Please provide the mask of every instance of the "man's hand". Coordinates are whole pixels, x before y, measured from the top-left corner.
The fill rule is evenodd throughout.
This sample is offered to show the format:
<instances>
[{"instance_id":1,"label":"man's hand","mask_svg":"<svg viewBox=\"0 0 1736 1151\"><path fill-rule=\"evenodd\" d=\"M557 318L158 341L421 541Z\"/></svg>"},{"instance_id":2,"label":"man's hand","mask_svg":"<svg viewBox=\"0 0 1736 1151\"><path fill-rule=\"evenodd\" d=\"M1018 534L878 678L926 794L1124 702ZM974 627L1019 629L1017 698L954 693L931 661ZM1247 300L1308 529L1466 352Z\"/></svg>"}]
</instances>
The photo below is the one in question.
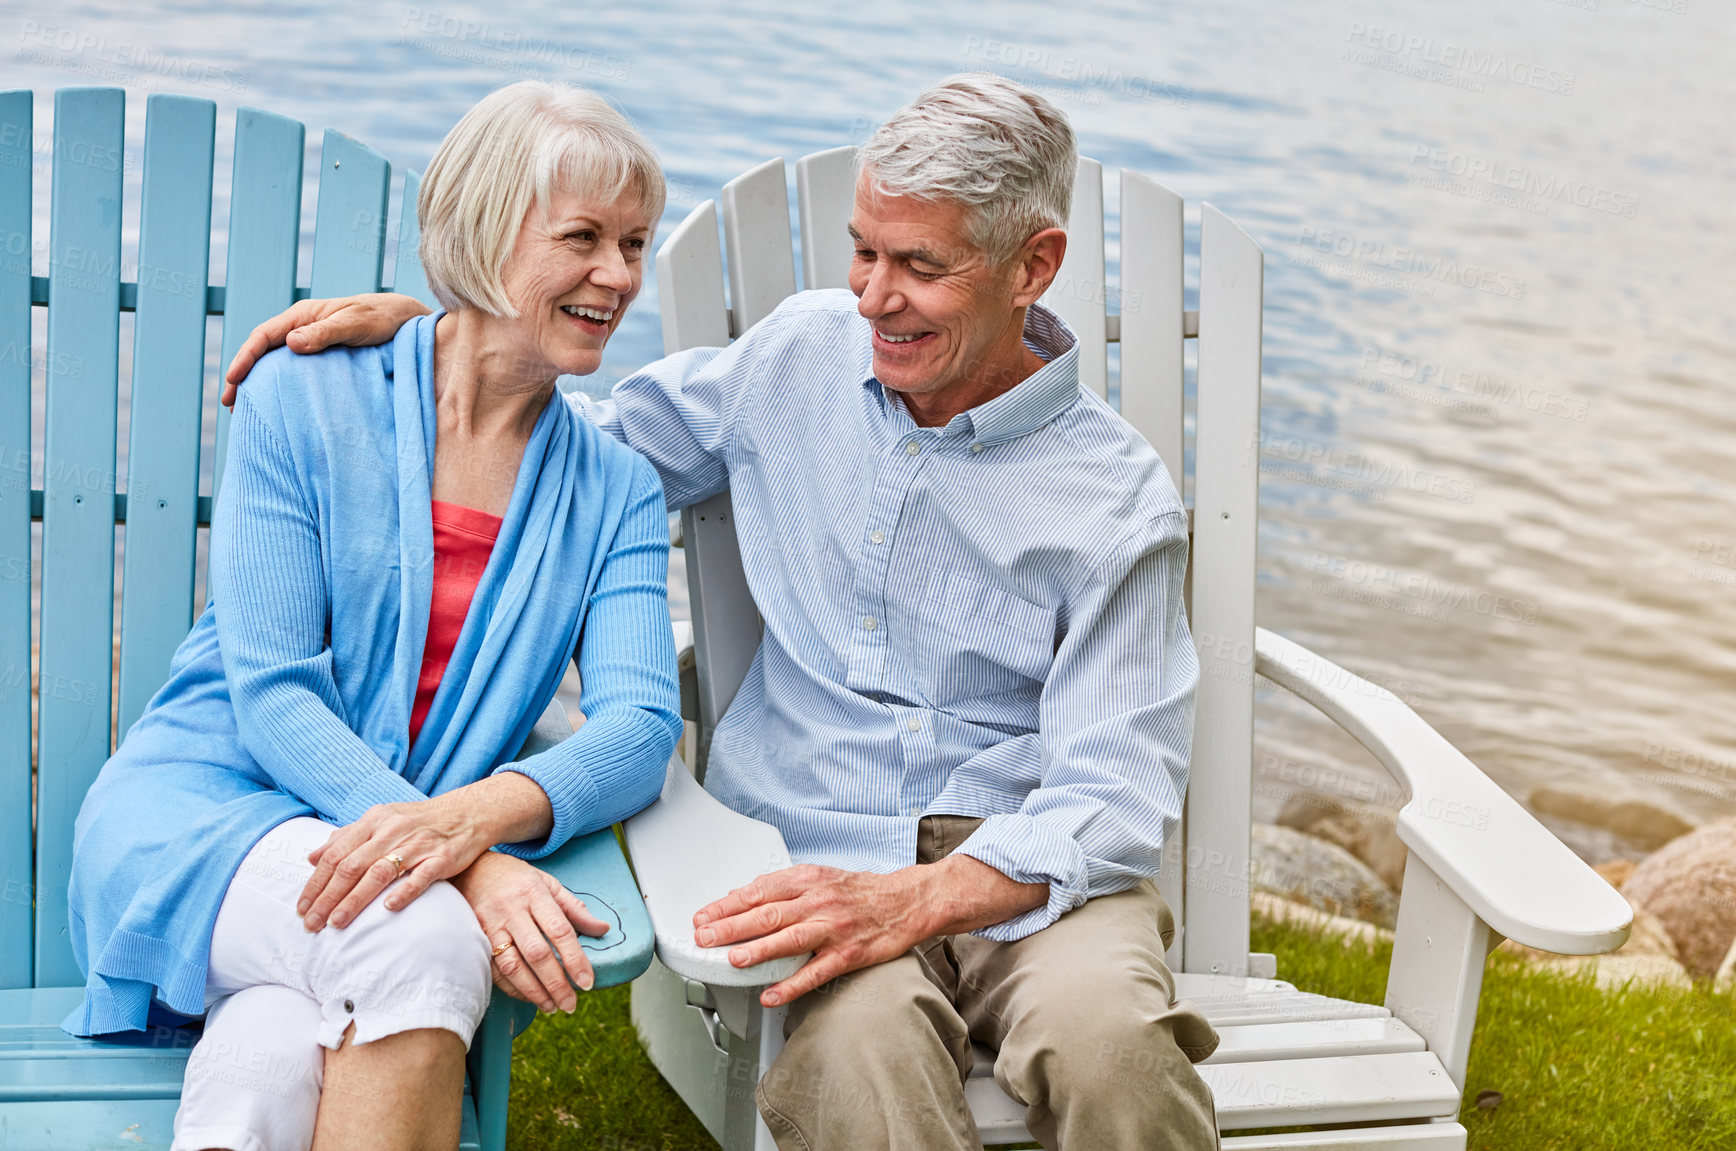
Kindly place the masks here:
<instances>
[{"instance_id":1,"label":"man's hand","mask_svg":"<svg viewBox=\"0 0 1736 1151\"><path fill-rule=\"evenodd\" d=\"M409 319L431 312L427 306L411 297L392 293L373 293L340 298L303 300L256 327L240 347L226 372L221 401L224 406L233 406L240 384L263 354L285 344L298 354L310 354L334 345L369 346L386 342Z\"/></svg>"},{"instance_id":2,"label":"man's hand","mask_svg":"<svg viewBox=\"0 0 1736 1151\"><path fill-rule=\"evenodd\" d=\"M742 942L728 954L733 966L746 967L776 958L812 951L815 956L791 977L765 990L759 999L766 1008L789 1002L845 973L890 960L929 938L986 927L1045 904L1049 885L1019 883L974 858L954 854L932 864L917 865L884 875L805 864L769 874L699 910L694 917L696 943L708 947Z\"/></svg>"}]
</instances>

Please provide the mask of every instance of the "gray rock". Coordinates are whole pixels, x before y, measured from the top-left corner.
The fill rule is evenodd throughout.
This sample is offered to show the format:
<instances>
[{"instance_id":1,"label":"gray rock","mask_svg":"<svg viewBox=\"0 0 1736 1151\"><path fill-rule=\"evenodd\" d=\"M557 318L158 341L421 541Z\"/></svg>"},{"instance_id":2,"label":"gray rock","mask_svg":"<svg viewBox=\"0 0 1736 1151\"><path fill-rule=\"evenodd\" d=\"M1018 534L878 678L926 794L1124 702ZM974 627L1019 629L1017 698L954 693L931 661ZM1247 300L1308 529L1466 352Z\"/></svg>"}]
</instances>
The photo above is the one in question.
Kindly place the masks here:
<instances>
[{"instance_id":1,"label":"gray rock","mask_svg":"<svg viewBox=\"0 0 1736 1151\"><path fill-rule=\"evenodd\" d=\"M1287 827L1256 823L1252 829L1252 888L1338 916L1346 916L1390 928L1396 924L1398 898L1373 870L1339 845Z\"/></svg>"},{"instance_id":2,"label":"gray rock","mask_svg":"<svg viewBox=\"0 0 1736 1151\"><path fill-rule=\"evenodd\" d=\"M1608 831L1645 850L1653 850L1693 830L1694 824L1681 815L1645 798L1618 793L1590 793L1558 785L1546 785L1533 790L1529 798L1529 806L1536 812Z\"/></svg>"},{"instance_id":3,"label":"gray rock","mask_svg":"<svg viewBox=\"0 0 1736 1151\"><path fill-rule=\"evenodd\" d=\"M1645 909L1660 919L1676 946L1684 967L1696 978L1714 977L1736 940L1736 817L1710 823L1673 841L1640 862L1621 889L1632 904Z\"/></svg>"},{"instance_id":4,"label":"gray rock","mask_svg":"<svg viewBox=\"0 0 1736 1151\"><path fill-rule=\"evenodd\" d=\"M1277 823L1338 845L1366 864L1394 891L1402 890L1404 870L1408 852L1396 833L1396 812L1376 805L1350 802L1335 797L1299 792L1288 799L1278 818Z\"/></svg>"}]
</instances>

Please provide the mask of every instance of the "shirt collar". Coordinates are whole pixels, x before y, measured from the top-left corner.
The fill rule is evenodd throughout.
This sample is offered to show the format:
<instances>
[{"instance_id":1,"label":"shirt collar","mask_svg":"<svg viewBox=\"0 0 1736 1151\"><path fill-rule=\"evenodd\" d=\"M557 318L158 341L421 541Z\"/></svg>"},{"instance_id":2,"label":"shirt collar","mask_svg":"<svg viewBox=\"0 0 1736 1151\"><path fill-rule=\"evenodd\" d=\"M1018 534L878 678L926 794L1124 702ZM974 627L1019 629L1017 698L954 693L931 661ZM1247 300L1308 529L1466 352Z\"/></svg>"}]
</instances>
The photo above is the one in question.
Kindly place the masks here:
<instances>
[{"instance_id":1,"label":"shirt collar","mask_svg":"<svg viewBox=\"0 0 1736 1151\"><path fill-rule=\"evenodd\" d=\"M1076 400L1079 387L1077 338L1067 324L1052 311L1038 303L1028 307L1022 339L1026 346L1046 361L1044 366L1008 391L954 418L969 421L974 442L990 445L1008 441L1037 430L1066 410ZM863 381L885 408L887 401L884 388L870 372Z\"/></svg>"}]
</instances>

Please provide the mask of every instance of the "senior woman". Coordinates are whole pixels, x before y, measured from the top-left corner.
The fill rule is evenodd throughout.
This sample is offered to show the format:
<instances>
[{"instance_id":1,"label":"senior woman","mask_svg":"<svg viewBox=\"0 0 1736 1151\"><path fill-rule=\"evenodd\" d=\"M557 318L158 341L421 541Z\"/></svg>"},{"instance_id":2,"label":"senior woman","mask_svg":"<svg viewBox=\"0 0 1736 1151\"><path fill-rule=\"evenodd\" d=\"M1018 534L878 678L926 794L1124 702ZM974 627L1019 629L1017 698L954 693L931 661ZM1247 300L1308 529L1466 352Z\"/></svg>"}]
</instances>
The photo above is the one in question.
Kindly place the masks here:
<instances>
[{"instance_id":1,"label":"senior woman","mask_svg":"<svg viewBox=\"0 0 1736 1151\"><path fill-rule=\"evenodd\" d=\"M413 321L381 347L266 357L235 411L211 547L211 601L175 657L168 681L89 791L78 820L71 892L73 946L87 978L85 1000L63 1025L79 1036L139 1030L164 1012L206 1021L188 1064L175 1149L414 1148L456 1145L465 1051L495 983L547 1010L571 1008L592 979L577 937L606 930L566 889L527 863L654 800L679 727L674 654L665 599L667 528L660 482L647 462L577 417L557 396L556 376L589 373L638 289L664 190L653 151L616 111L583 89L527 82L497 90L469 112L438 147L419 192L422 263L445 312ZM509 763L554 692L570 657L581 669L586 723L557 748Z\"/></svg>"}]
</instances>

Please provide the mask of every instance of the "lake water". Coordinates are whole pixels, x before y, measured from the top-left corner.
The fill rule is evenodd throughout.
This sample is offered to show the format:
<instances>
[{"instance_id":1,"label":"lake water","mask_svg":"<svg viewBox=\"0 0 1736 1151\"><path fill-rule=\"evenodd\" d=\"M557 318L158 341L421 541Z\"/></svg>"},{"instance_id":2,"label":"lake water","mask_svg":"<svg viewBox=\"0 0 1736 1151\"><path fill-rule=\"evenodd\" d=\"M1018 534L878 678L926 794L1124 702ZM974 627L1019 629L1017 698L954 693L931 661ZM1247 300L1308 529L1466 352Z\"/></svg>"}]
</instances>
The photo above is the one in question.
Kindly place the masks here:
<instances>
[{"instance_id":1,"label":"lake water","mask_svg":"<svg viewBox=\"0 0 1736 1151\"><path fill-rule=\"evenodd\" d=\"M219 105L218 220L224 219L235 108L255 104L309 124L308 225L320 128L336 127L416 170L460 114L495 85L526 77L559 78L595 86L631 114L661 151L672 186L667 226L754 163L856 141L925 85L952 72L988 67L1042 88L1072 117L1086 155L1153 175L1187 197L1190 243L1197 245L1198 202L1210 199L1267 250L1259 620L1393 689L1521 800L1545 786L1602 799L1634 797L1693 822L1736 811L1736 302L1730 205L1736 202L1736 8L1710 0L1484 0L1474 3L999 3L496 5L60 3L4 7L5 84L37 91L38 203L46 206L52 89L87 82L129 88L128 161L136 184L147 93L206 95ZM1392 798L1373 762L1279 691L1262 688L1258 716L1256 816L1270 819L1292 789ZM598 390L660 352L654 282L615 338L602 373L574 385ZM1550 819L1589 858L1635 851L1616 835ZM46 267L46 214L39 215L37 272Z\"/></svg>"}]
</instances>

